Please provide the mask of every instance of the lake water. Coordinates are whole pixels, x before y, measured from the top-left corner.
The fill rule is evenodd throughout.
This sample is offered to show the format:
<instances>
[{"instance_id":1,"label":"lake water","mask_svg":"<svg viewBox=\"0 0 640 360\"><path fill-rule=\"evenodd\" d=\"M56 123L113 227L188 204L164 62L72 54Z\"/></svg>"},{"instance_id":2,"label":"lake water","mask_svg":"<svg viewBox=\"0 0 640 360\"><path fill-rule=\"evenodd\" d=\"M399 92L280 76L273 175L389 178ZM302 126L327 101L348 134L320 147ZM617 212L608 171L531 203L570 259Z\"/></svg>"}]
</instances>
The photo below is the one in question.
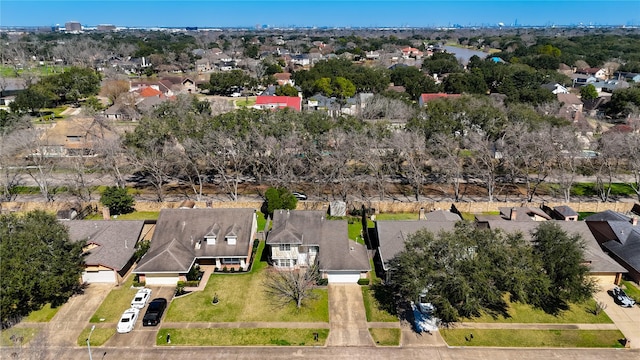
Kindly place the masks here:
<instances>
[{"instance_id":1,"label":"lake water","mask_svg":"<svg viewBox=\"0 0 640 360\"><path fill-rule=\"evenodd\" d=\"M455 54L456 58L461 59L463 64L466 65L472 56L476 55L482 59L484 59L490 54L480 51L444 45L443 48L449 53Z\"/></svg>"}]
</instances>

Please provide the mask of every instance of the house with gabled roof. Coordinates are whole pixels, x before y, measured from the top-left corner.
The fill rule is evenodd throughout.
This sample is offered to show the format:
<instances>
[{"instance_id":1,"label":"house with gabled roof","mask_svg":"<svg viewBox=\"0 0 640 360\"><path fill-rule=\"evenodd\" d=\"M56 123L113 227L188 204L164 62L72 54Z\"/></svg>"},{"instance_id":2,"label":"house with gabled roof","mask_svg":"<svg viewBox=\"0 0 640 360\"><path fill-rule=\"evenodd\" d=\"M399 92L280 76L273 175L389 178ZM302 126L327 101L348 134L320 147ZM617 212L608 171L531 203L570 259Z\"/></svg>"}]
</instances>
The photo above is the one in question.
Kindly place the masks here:
<instances>
[{"instance_id":1,"label":"house with gabled roof","mask_svg":"<svg viewBox=\"0 0 640 360\"><path fill-rule=\"evenodd\" d=\"M596 239L604 251L628 271L629 276L636 282L640 282L640 228L637 216L628 216L609 210L586 217L585 221Z\"/></svg>"},{"instance_id":2,"label":"house with gabled roof","mask_svg":"<svg viewBox=\"0 0 640 360\"><path fill-rule=\"evenodd\" d=\"M255 105L253 107L257 109L279 109L290 108L296 111L301 111L302 100L300 97L280 96L264 96L260 95L262 96L257 96Z\"/></svg>"},{"instance_id":3,"label":"house with gabled roof","mask_svg":"<svg viewBox=\"0 0 640 360\"><path fill-rule=\"evenodd\" d=\"M577 234L582 240L584 245L583 250L583 255L584 263L589 267L589 274L599 285L605 289L614 284L619 284L623 274L627 272L627 270L602 251L586 222L582 221L571 221L549 220L556 224L569 235ZM521 233L526 241L532 241L532 234L541 223L533 221L512 221L505 219L488 220L488 229L499 229L507 233Z\"/></svg>"},{"instance_id":4,"label":"house with gabled roof","mask_svg":"<svg viewBox=\"0 0 640 360\"><path fill-rule=\"evenodd\" d=\"M375 257L375 261L382 274L386 276L391 269L389 265L389 261L394 258L397 254L404 250L406 242L410 236L420 230L427 230L435 234L445 231L453 231L457 222L462 220L459 215L448 211L440 210L424 214L425 219L417 220L376 220L373 233L371 240L371 246L376 250Z\"/></svg>"},{"instance_id":5,"label":"house with gabled roof","mask_svg":"<svg viewBox=\"0 0 640 360\"><path fill-rule=\"evenodd\" d=\"M61 221L69 229L70 241L75 242L84 241L83 255L84 267L81 280L86 283L109 283L120 284L135 260L134 256L138 241L143 239L153 229L153 224L145 224L145 221L98 220L91 221L83 220Z\"/></svg>"},{"instance_id":6,"label":"house with gabled roof","mask_svg":"<svg viewBox=\"0 0 640 360\"><path fill-rule=\"evenodd\" d=\"M206 208L181 208L179 209L165 209L161 210L151 242L150 249L139 262L134 272L139 275L140 281L150 285L174 285L179 281L186 281L186 275L196 263L200 265L213 265L217 271L229 270L240 271L245 271L249 269L253 244L257 231L257 221L255 209L229 208L220 209Z\"/></svg>"},{"instance_id":7,"label":"house with gabled roof","mask_svg":"<svg viewBox=\"0 0 640 360\"><path fill-rule=\"evenodd\" d=\"M273 226L268 234L266 242L270 262L276 268L282 270L305 268L317 263L322 277L327 279L329 283L355 283L360 279L366 277L370 267L368 255L365 246L348 238L347 222L343 220L328 220L324 211L275 210L273 216Z\"/></svg>"}]
</instances>

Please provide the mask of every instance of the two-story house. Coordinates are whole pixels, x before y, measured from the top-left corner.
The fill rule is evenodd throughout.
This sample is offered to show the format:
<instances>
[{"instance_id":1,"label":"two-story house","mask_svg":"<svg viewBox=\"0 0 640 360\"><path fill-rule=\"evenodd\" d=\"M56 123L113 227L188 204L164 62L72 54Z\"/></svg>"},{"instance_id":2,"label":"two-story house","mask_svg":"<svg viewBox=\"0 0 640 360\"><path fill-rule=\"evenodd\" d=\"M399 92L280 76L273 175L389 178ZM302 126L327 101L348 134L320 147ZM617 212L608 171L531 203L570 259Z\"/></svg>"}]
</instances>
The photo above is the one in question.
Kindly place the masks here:
<instances>
[{"instance_id":1,"label":"two-story house","mask_svg":"<svg viewBox=\"0 0 640 360\"><path fill-rule=\"evenodd\" d=\"M347 222L342 220L327 220L324 211L275 210L273 217L273 228L269 231L266 243L268 247L269 258L272 265L277 268L283 270L295 269L308 267L317 262L322 277L328 279L328 283L355 283L361 278L365 278L370 268L369 261L365 246L348 239Z\"/></svg>"}]
</instances>

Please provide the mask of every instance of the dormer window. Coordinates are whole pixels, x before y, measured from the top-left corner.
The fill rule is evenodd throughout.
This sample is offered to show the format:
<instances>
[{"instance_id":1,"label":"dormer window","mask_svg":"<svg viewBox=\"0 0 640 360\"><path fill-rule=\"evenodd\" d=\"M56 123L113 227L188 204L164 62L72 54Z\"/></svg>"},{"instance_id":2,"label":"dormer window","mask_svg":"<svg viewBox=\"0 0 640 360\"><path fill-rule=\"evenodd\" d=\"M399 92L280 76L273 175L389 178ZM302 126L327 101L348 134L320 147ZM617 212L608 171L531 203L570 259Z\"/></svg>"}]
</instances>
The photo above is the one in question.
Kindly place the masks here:
<instances>
[{"instance_id":1,"label":"dormer window","mask_svg":"<svg viewBox=\"0 0 640 360\"><path fill-rule=\"evenodd\" d=\"M228 245L236 245L237 240L237 236L233 235L228 235L225 237L225 241L226 239Z\"/></svg>"},{"instance_id":2,"label":"dormer window","mask_svg":"<svg viewBox=\"0 0 640 360\"><path fill-rule=\"evenodd\" d=\"M209 245L214 245L216 244L216 240L217 236L215 235L206 235L205 238L206 244Z\"/></svg>"},{"instance_id":3,"label":"dormer window","mask_svg":"<svg viewBox=\"0 0 640 360\"><path fill-rule=\"evenodd\" d=\"M216 244L217 236L219 235L217 235L220 230L220 227L216 222L211 228L208 233L204 236L206 244L209 245L214 245Z\"/></svg>"}]
</instances>

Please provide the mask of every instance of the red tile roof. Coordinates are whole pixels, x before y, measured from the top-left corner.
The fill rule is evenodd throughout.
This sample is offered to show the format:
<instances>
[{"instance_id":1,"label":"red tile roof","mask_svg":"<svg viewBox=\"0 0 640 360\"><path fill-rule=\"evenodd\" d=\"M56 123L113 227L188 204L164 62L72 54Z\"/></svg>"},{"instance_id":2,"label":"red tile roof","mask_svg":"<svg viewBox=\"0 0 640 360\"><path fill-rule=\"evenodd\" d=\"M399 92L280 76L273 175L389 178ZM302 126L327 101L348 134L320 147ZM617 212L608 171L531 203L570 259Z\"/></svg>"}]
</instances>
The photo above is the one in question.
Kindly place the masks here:
<instances>
[{"instance_id":1,"label":"red tile roof","mask_svg":"<svg viewBox=\"0 0 640 360\"><path fill-rule=\"evenodd\" d=\"M430 93L426 94L421 94L420 98L423 104L429 102L429 101L441 98L457 98L461 96L460 94L456 94L438 93Z\"/></svg>"},{"instance_id":2,"label":"red tile roof","mask_svg":"<svg viewBox=\"0 0 640 360\"><path fill-rule=\"evenodd\" d=\"M297 97L281 96L258 96L256 100L256 106L264 108L275 107L282 109L283 108L291 108L297 111L301 111L301 98Z\"/></svg>"},{"instance_id":3,"label":"red tile roof","mask_svg":"<svg viewBox=\"0 0 640 360\"><path fill-rule=\"evenodd\" d=\"M139 94L143 97L162 97L162 92L153 88L149 87L145 87L139 90Z\"/></svg>"}]
</instances>

